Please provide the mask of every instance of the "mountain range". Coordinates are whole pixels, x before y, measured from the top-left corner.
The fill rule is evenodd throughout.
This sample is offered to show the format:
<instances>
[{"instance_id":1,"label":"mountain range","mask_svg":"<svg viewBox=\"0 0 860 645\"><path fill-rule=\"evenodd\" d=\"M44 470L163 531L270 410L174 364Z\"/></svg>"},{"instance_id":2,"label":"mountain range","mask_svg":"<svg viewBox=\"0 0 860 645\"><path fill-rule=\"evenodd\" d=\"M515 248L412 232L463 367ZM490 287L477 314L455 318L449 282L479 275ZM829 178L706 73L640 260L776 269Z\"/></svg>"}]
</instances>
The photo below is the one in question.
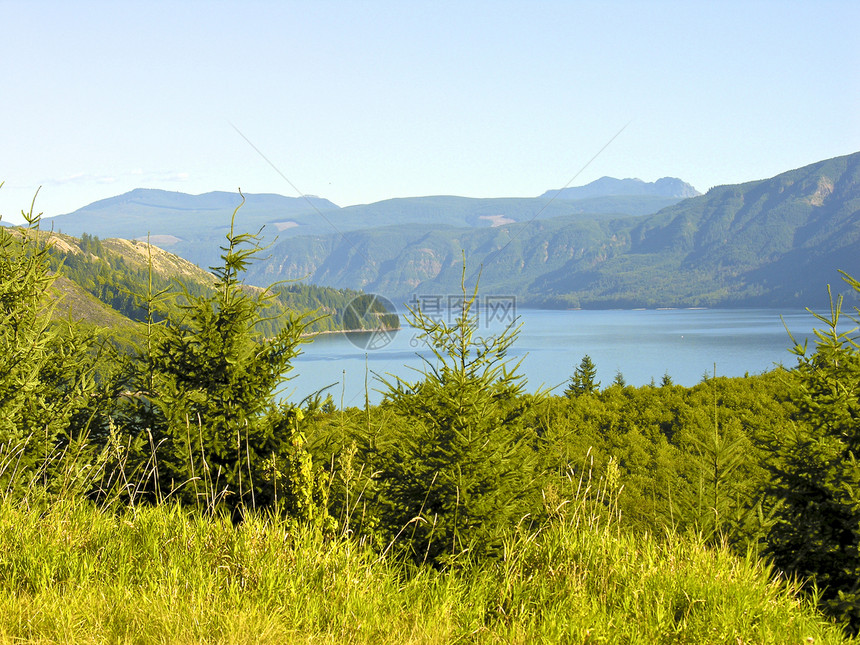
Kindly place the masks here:
<instances>
[{"instance_id":1,"label":"mountain range","mask_svg":"<svg viewBox=\"0 0 860 645\"><path fill-rule=\"evenodd\" d=\"M339 287L361 288L383 294L398 302L416 295L458 293L464 252L471 286L479 273L482 292L517 296L524 306L585 308L648 307L769 307L821 305L826 298L826 284L841 288L839 269L860 275L860 157L859 153L812 164L765 180L712 188L707 194L684 199L651 215L621 216L582 213L479 229L445 226L393 226L357 231L348 236L326 235L283 240L272 248L270 259L252 268L252 278L260 282L307 276L313 281Z\"/></svg>"},{"instance_id":2,"label":"mountain range","mask_svg":"<svg viewBox=\"0 0 860 645\"><path fill-rule=\"evenodd\" d=\"M45 220L57 231L75 236L87 233L101 238L118 237L150 241L205 268L217 263L233 209L242 204L236 221L245 231L260 232L262 244L309 235L341 234L384 226L411 224L480 228L578 213L639 215L653 213L692 194L698 194L693 187L678 179L665 178L649 184L635 178L621 180L605 177L587 186L550 191L540 198L469 198L453 196L437 196L391 199L370 204L340 207L328 200L313 196L289 197L273 194L249 194L242 197L239 193L215 192L197 195L150 189L137 189L125 194L95 202L74 212Z\"/></svg>"},{"instance_id":3,"label":"mountain range","mask_svg":"<svg viewBox=\"0 0 860 645\"><path fill-rule=\"evenodd\" d=\"M343 208L319 197L289 198L276 195L249 195L237 218L238 226L254 231L263 225L267 243L279 233L265 260L252 265L247 278L254 284L303 279L333 287L359 289L384 295L398 303L418 295L458 293L465 255L469 288L480 278L481 292L516 296L523 306L576 308L641 307L817 306L826 298L826 284L840 288L838 269L860 276L860 152L815 163L768 179L711 188L704 196L679 179L665 178L652 183L604 178L582 187L549 191L540 197L481 199L447 196L405 198ZM240 196L217 192L198 196L139 190L54 218L55 229L70 232L142 238L148 230L154 242L205 267L212 263Z\"/></svg>"}]
</instances>

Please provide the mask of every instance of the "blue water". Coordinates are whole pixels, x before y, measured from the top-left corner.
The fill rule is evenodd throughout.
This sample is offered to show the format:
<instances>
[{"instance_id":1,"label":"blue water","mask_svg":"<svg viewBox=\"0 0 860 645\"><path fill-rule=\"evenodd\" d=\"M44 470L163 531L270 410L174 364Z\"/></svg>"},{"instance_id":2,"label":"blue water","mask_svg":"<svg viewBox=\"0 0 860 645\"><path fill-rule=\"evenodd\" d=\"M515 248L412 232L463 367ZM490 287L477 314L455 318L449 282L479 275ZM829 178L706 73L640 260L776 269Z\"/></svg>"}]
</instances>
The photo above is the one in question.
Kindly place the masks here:
<instances>
[{"instance_id":1,"label":"blue water","mask_svg":"<svg viewBox=\"0 0 860 645\"><path fill-rule=\"evenodd\" d=\"M783 321L799 341L813 336L814 319L805 311L759 310L618 310L600 311L518 310L522 328L509 356L512 362L522 359L520 371L527 379L527 390L550 389L560 394L585 353L595 362L603 386L609 385L619 370L629 385L644 385L668 373L675 383L688 386L700 382L706 372L724 376L738 376L766 372L779 363L790 366L797 362L787 349L792 345ZM403 322L403 328L392 337L366 334L349 339L345 334L323 334L303 346L303 353L293 361L292 379L285 384L282 396L296 402L327 385L336 405L363 407L366 389L370 403L380 402L385 387L377 377L394 375L416 381L424 364L419 356L432 357L417 339L418 332ZM499 334L513 313L506 318L490 322L479 314L479 335Z\"/></svg>"}]
</instances>

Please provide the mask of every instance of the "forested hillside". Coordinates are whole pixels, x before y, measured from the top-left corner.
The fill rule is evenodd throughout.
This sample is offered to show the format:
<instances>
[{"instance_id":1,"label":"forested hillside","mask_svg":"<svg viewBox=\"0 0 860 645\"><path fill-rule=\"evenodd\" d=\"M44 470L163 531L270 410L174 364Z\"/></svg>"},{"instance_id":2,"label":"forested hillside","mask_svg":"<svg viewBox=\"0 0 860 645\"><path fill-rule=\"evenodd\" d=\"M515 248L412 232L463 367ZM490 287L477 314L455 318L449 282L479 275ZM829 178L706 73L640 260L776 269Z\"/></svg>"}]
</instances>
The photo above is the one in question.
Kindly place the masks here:
<instances>
[{"instance_id":1,"label":"forested hillside","mask_svg":"<svg viewBox=\"0 0 860 645\"><path fill-rule=\"evenodd\" d=\"M184 259L144 242L112 238L104 240L85 233L78 239L63 234L42 232L40 237L45 245L50 267L58 276L53 285L55 315L100 327L117 342L126 343L139 339L143 331L141 325L149 319L156 323L169 319L180 319L190 300L211 296L216 286L215 276ZM379 315L387 315L386 311L365 312L365 317L343 319L348 307L362 293L352 290L341 290L304 283L286 283L272 286L273 297L264 308L265 314L255 327L259 332L269 336L277 335L291 312L314 314L306 322L305 333L353 328L366 329L376 328ZM398 326L396 315L385 318L385 326ZM253 293L263 293L261 288L248 285L246 289Z\"/></svg>"},{"instance_id":2,"label":"forested hillside","mask_svg":"<svg viewBox=\"0 0 860 645\"><path fill-rule=\"evenodd\" d=\"M346 237L335 234L287 239L274 246L270 259L252 269L252 279L258 282L306 274L319 283L375 291L400 302L415 293L456 293L462 249L473 276L481 269L481 287L488 292L514 294L527 306L598 308L732 306L759 307L822 304L821 284L839 284L838 268L860 273L860 157L859 153L818 163L768 179L735 186L721 186L644 217L573 215L504 225L482 230L426 225L422 228L395 226L359 231Z\"/></svg>"},{"instance_id":3,"label":"forested hillside","mask_svg":"<svg viewBox=\"0 0 860 645\"><path fill-rule=\"evenodd\" d=\"M707 194L680 203L625 228L626 251L584 270L570 266L542 277L532 286L536 291L585 306L616 305L711 306L715 305L764 306L822 303L821 284L839 284L838 268L855 273L860 269L860 153L816 163L766 180L712 188Z\"/></svg>"}]
</instances>

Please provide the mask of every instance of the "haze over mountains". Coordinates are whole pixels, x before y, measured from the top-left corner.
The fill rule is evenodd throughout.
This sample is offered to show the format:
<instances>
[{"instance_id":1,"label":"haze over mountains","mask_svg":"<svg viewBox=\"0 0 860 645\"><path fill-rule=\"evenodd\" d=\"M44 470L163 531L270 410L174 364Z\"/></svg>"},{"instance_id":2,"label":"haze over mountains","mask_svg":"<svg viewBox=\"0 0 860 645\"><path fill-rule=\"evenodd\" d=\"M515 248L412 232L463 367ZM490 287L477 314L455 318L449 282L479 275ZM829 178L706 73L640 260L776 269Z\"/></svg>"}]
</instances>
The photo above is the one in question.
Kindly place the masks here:
<instances>
[{"instance_id":1,"label":"haze over mountains","mask_svg":"<svg viewBox=\"0 0 860 645\"><path fill-rule=\"evenodd\" d=\"M765 180L712 188L703 196L679 179L665 178L652 183L604 178L582 187L551 191L537 198L478 199L448 196L396 199L342 209L322 198L290 198L277 195L249 195L236 220L239 228L255 231L264 224L267 241L280 234L265 260L250 267L249 280L256 284L303 279L328 286L359 288L403 302L415 295L458 293L464 252L472 285L479 269L482 292L517 296L524 306L577 307L816 306L826 298L826 284L840 288L838 268L860 276L860 152L812 164ZM67 233L140 238L150 231L154 243L204 266L214 264L233 208L240 202L239 196L221 192L195 196L138 189L53 219L55 228Z\"/></svg>"},{"instance_id":2,"label":"haze over mountains","mask_svg":"<svg viewBox=\"0 0 860 645\"><path fill-rule=\"evenodd\" d=\"M651 195L665 197L676 197L685 198L697 196L701 194L690 185L677 178L665 177L654 182L648 183L639 179L631 178L621 180L608 177L603 177L583 186L565 188L559 191L555 190L548 191L540 196L547 199L556 198L572 200L585 199L596 197L624 195Z\"/></svg>"},{"instance_id":3,"label":"haze over mountains","mask_svg":"<svg viewBox=\"0 0 860 645\"><path fill-rule=\"evenodd\" d=\"M391 225L407 224L486 228L507 223L549 218L575 213L642 215L655 212L691 194L698 194L693 187L677 179L666 178L653 183L630 179L620 180L605 177L587 186L546 193L557 197L515 198L470 198L451 196L437 196L393 199L342 208L325 199L312 196L290 197L273 194L247 194L236 223L244 230L256 232L261 228L265 243L305 235L343 234L347 232ZM114 237L146 239L148 234L152 243L206 267L218 262L220 246L229 227L231 213L242 201L239 193L217 192L194 195L150 189L138 189L122 195L95 202L72 213L51 218L54 229L77 237L86 232L101 238Z\"/></svg>"},{"instance_id":4,"label":"haze over mountains","mask_svg":"<svg viewBox=\"0 0 860 645\"><path fill-rule=\"evenodd\" d=\"M508 224L490 229L468 229L426 225L421 228L397 226L358 231L347 237L330 235L282 240L272 250L270 259L251 268L257 282L308 275L310 280L333 286L348 286L385 294L397 302L409 300L412 295L458 293L463 250L472 278L480 268L483 292L516 295L525 306L606 308L627 307L818 306L826 303L826 284L842 291L839 269L860 276L860 157L859 153L813 164L769 179L712 188L707 194L685 199L648 216L613 216L584 213Z\"/></svg>"}]
</instances>

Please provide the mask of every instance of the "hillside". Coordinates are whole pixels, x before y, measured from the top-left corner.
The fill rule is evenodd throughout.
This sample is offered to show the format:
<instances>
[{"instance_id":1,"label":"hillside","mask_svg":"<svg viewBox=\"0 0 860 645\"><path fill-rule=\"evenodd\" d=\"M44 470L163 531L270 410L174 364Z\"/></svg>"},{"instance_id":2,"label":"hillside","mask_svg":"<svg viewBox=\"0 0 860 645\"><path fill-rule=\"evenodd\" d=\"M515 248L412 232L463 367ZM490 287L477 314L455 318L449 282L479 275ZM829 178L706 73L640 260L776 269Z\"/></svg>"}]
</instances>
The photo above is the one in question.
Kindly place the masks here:
<instances>
[{"instance_id":1,"label":"hillside","mask_svg":"<svg viewBox=\"0 0 860 645\"><path fill-rule=\"evenodd\" d=\"M135 322L100 300L76 283L63 275L58 275L51 289L51 295L55 303L54 316L65 320L69 319L80 322L88 323L97 327L109 329L120 335L125 334L133 335L141 331Z\"/></svg>"},{"instance_id":2,"label":"hillside","mask_svg":"<svg viewBox=\"0 0 860 645\"><path fill-rule=\"evenodd\" d=\"M586 186L550 192L540 197L514 198L471 198L452 196L409 197L341 208L327 200L310 196L294 198L271 194L249 194L236 219L241 229L256 232L260 229L264 244L300 236L340 234L385 226L413 224L421 230L428 225L470 228L490 228L506 224L573 214L614 215L646 215L678 202L693 188L679 180L666 178L650 184L636 180L619 180L604 178ZM49 223L59 232L77 236L87 233L103 238L115 237L146 240L204 267L218 263L219 248L229 227L230 214L242 201L238 193L217 192L195 195L147 189L138 189L125 194L96 202L74 212L52 218Z\"/></svg>"},{"instance_id":3,"label":"hillside","mask_svg":"<svg viewBox=\"0 0 860 645\"><path fill-rule=\"evenodd\" d=\"M769 179L712 189L705 195L689 198L649 216L631 217L571 215L526 223L510 223L488 229L467 229L442 226L391 226L355 232L348 237L327 235L287 239L273 247L270 260L253 268L252 280L263 281L307 275L315 282L379 292L397 301L407 299L414 293L456 293L463 250L472 274L482 267L481 284L484 291L517 295L525 305L560 307L761 306L805 305L821 303L827 284L841 285L837 269L860 274L860 153L813 164Z\"/></svg>"},{"instance_id":4,"label":"hillside","mask_svg":"<svg viewBox=\"0 0 860 645\"><path fill-rule=\"evenodd\" d=\"M855 274L860 273L860 153L816 163L766 180L713 188L704 196L689 199L632 225L624 232L630 237L626 251L585 271L570 267L543 277L533 285L539 293L616 306L634 305L693 306L709 305L772 306L790 303L804 304L821 303L826 283L841 287L837 268Z\"/></svg>"},{"instance_id":5,"label":"hillside","mask_svg":"<svg viewBox=\"0 0 860 645\"><path fill-rule=\"evenodd\" d=\"M313 281L340 287L361 285L362 289L383 294L399 302L407 301L413 293L433 294L458 293L464 251L471 275L483 264L481 283L483 291L524 296L530 293L533 282L547 270L561 270L569 260L587 265L619 251L626 238L618 236L619 220L576 215L479 230L437 226L420 229L413 226L395 226L356 232L345 238L334 235L288 239L273 247L270 258L251 269L250 280L264 282L296 275L310 275Z\"/></svg>"},{"instance_id":6,"label":"hillside","mask_svg":"<svg viewBox=\"0 0 860 645\"><path fill-rule=\"evenodd\" d=\"M57 275L51 292L55 302L55 317L78 321L109 330L111 335L125 345L143 332L140 323L146 320L145 298L149 290L149 267L152 267L152 292L156 295L153 314L156 321L168 318L179 320L183 314L182 307L189 297L207 297L212 294L215 276L184 259L145 242L112 238L103 240L85 233L80 239L60 233L42 231L40 235L50 245L51 267ZM265 311L267 319L259 330L268 336L276 333L289 312L311 312L307 332L343 329L345 312L355 312L349 305L361 293L353 290L340 290L312 285L288 283L274 286L275 299ZM386 312L375 310L367 313L367 319L348 318L350 327L365 328L375 327L373 316ZM260 287L248 286L252 291L260 291Z\"/></svg>"}]
</instances>

